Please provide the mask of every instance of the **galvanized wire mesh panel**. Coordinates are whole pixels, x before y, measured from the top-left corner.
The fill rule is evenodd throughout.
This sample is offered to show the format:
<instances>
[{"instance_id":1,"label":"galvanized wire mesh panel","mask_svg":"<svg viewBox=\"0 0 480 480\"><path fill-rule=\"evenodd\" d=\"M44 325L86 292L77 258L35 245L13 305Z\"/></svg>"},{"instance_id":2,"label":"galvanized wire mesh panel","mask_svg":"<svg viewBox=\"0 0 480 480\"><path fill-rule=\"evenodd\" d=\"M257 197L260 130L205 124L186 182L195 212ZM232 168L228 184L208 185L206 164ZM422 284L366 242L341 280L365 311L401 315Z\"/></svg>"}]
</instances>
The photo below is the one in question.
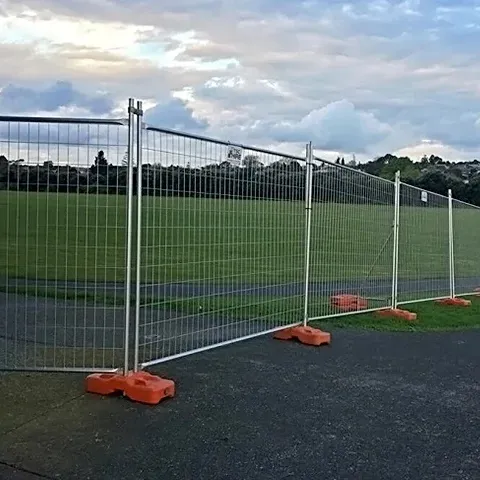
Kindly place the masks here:
<instances>
[{"instance_id":1,"label":"galvanized wire mesh panel","mask_svg":"<svg viewBox=\"0 0 480 480\"><path fill-rule=\"evenodd\" d=\"M310 319L319 319L367 310L381 309L391 306L393 277L395 183L351 169L316 160L313 176L313 193L310 276L310 291L309 314Z\"/></svg>"},{"instance_id":2,"label":"galvanized wire mesh panel","mask_svg":"<svg viewBox=\"0 0 480 480\"><path fill-rule=\"evenodd\" d=\"M454 286L456 296L474 294L480 286L480 208L457 200L452 200L453 232Z\"/></svg>"},{"instance_id":3,"label":"galvanized wire mesh panel","mask_svg":"<svg viewBox=\"0 0 480 480\"><path fill-rule=\"evenodd\" d=\"M224 143L157 129L145 129L143 136L143 175L141 262L141 298L139 341L139 360L142 366L282 328L302 321L305 241L305 163L299 159L245 147L235 149Z\"/></svg>"},{"instance_id":4,"label":"galvanized wire mesh panel","mask_svg":"<svg viewBox=\"0 0 480 480\"><path fill-rule=\"evenodd\" d=\"M400 190L399 245L398 262L398 304L419 301L446 298L450 296L449 216L449 204L448 197L425 191L415 187L401 183Z\"/></svg>"},{"instance_id":5,"label":"galvanized wire mesh panel","mask_svg":"<svg viewBox=\"0 0 480 480\"><path fill-rule=\"evenodd\" d=\"M126 159L128 128L119 121L68 119L50 119L2 117L0 121L0 209L2 216L0 229L0 368L46 370L102 370L120 366L123 360L125 255L127 170Z\"/></svg>"}]
</instances>

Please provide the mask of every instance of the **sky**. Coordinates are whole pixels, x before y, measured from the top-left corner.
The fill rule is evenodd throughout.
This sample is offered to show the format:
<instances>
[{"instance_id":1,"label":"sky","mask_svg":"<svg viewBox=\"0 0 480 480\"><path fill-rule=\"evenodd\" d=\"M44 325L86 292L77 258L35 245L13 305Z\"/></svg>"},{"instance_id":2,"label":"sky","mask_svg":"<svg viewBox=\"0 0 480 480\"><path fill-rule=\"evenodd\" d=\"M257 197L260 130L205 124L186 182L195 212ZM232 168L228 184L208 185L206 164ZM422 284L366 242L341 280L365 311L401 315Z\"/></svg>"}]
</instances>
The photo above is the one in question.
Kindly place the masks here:
<instances>
[{"instance_id":1,"label":"sky","mask_svg":"<svg viewBox=\"0 0 480 480\"><path fill-rule=\"evenodd\" d=\"M317 155L333 161L338 155L364 162L387 153L406 155L417 161L425 154L435 154L452 161L471 160L480 156L480 0L358 0L352 2L333 0L0 0L0 112L4 115L32 115L124 118L129 96L144 102L146 121L152 125L300 155L311 140Z\"/></svg>"}]
</instances>

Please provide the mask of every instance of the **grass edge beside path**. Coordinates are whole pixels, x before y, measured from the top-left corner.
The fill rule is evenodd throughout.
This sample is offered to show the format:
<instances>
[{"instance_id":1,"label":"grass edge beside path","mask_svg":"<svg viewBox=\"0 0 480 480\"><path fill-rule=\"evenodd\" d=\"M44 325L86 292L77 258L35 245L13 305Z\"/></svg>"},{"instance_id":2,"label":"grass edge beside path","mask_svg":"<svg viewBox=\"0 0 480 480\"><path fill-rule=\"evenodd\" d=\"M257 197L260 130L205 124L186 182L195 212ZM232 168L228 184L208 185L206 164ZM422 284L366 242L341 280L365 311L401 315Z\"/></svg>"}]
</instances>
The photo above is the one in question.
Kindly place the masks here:
<instances>
[{"instance_id":1,"label":"grass edge beside path","mask_svg":"<svg viewBox=\"0 0 480 480\"><path fill-rule=\"evenodd\" d=\"M480 328L480 297L476 296L461 297L471 301L472 305L467 307L451 306L445 306L431 301L407 305L403 305L399 308L417 313L417 320L413 321L391 318L383 318L374 313L369 313L339 317L334 319L321 320L310 322L311 326L325 330L346 329L353 329L395 332L438 332L467 330Z\"/></svg>"},{"instance_id":2,"label":"grass edge beside path","mask_svg":"<svg viewBox=\"0 0 480 480\"><path fill-rule=\"evenodd\" d=\"M401 308L417 313L417 321L408 321L399 319L379 317L375 312L362 314L343 316L310 322L311 326L323 329L355 329L381 331L417 332L430 331L449 331L473 329L480 328L480 296L465 297L473 303L468 307L443 306L435 302L425 302L401 306ZM278 320L275 314L288 313L289 317L300 308L299 297L263 301L259 299L249 304L243 303L241 298L235 302L230 298L217 297L209 303L204 303L202 313L225 314L230 310L244 319L249 318L254 319L267 314L274 320ZM124 306L124 295L96 295L84 292L61 291L36 287L20 288L6 288L0 285L0 292L33 298L49 298L59 301L79 301L86 304L104 306ZM198 299L156 298L154 304L148 306L155 308L176 308L183 311L187 314L198 313ZM132 307L136 300L132 297Z\"/></svg>"}]
</instances>

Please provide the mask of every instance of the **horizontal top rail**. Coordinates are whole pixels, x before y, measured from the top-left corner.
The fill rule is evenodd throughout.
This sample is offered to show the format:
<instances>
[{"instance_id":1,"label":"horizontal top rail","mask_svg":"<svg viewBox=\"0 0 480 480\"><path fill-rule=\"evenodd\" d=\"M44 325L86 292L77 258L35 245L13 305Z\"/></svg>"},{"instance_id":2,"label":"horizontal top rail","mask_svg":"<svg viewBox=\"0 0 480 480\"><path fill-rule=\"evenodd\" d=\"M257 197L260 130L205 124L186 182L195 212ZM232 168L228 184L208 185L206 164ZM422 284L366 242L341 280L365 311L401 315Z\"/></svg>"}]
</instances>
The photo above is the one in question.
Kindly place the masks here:
<instances>
[{"instance_id":1,"label":"horizontal top rail","mask_svg":"<svg viewBox=\"0 0 480 480\"><path fill-rule=\"evenodd\" d=\"M60 117L22 116L0 115L0 122L34 123L70 124L84 124L107 125L128 125L128 119L122 119L80 118L70 117Z\"/></svg>"},{"instance_id":2,"label":"horizontal top rail","mask_svg":"<svg viewBox=\"0 0 480 480\"><path fill-rule=\"evenodd\" d=\"M446 195L441 194L419 187L412 185L409 184L401 181L400 184L409 187L418 191L423 192L421 191L428 193L428 194L444 198L444 199L448 200L449 197Z\"/></svg>"},{"instance_id":3,"label":"horizontal top rail","mask_svg":"<svg viewBox=\"0 0 480 480\"><path fill-rule=\"evenodd\" d=\"M165 128L155 127L145 125L145 130L174 135L195 140L204 141L219 144L217 145L231 146L253 151L260 153L282 157L287 159L301 161L305 162L306 160L304 157L283 153L248 145L241 144L204 136L189 133Z\"/></svg>"},{"instance_id":4,"label":"horizontal top rail","mask_svg":"<svg viewBox=\"0 0 480 480\"><path fill-rule=\"evenodd\" d=\"M452 199L453 201L461 204L465 206L474 208L480 210L480 207L476 205L470 204L470 203L459 200L454 197L452 197Z\"/></svg>"},{"instance_id":5,"label":"horizontal top rail","mask_svg":"<svg viewBox=\"0 0 480 480\"><path fill-rule=\"evenodd\" d=\"M318 157L313 157L314 160L318 162L325 163L329 164L331 166L352 172L353 173L364 175L364 176L383 181L384 182L392 185L396 185L393 181L371 174L355 168L344 165L338 164L331 161L322 159Z\"/></svg>"}]
</instances>

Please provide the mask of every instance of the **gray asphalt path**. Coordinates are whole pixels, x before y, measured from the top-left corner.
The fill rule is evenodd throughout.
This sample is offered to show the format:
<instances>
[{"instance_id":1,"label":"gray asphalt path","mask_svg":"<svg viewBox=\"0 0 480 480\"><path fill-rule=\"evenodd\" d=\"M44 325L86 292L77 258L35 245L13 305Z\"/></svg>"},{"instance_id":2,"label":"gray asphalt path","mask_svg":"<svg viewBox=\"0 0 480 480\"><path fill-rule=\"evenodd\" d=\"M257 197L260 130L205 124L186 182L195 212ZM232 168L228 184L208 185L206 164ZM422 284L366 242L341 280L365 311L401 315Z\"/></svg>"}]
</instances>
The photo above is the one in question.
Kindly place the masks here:
<instances>
[{"instance_id":1,"label":"gray asphalt path","mask_svg":"<svg viewBox=\"0 0 480 480\"><path fill-rule=\"evenodd\" d=\"M318 479L359 480L478 480L480 469L480 331L431 334L395 334L335 331L332 347L315 348L263 338L219 349L162 365L155 373L176 380L177 397L155 407L133 404L121 398L103 399L93 395L82 395L82 376L63 376L61 381L55 382L56 377L31 375L16 383L17 374L0 377L2 389L10 395L9 411L32 411L30 420L21 422L0 438L0 462L53 479L200 480L314 480ZM52 407L45 409L41 395L53 396ZM21 384L21 390L15 397L14 386Z\"/></svg>"},{"instance_id":2,"label":"gray asphalt path","mask_svg":"<svg viewBox=\"0 0 480 480\"><path fill-rule=\"evenodd\" d=\"M288 296L301 295L304 291L304 284L300 282L271 285L251 284L221 284L189 282L181 283L158 283L141 285L141 294L145 296L158 297L199 297L213 295L249 295ZM310 293L325 296L340 293L352 293L384 295L390 295L392 286L391 277L370 279L335 280L323 282L311 282L310 287ZM82 282L2 278L0 284L12 287L16 285L23 287L56 288L62 290L74 290L87 293L95 292L99 295L111 295L115 293L121 295L124 291L126 286L122 283L108 282ZM424 277L416 279L399 279L398 290L400 296L407 296L413 292L433 292L442 295L448 295L449 289L449 277ZM479 276L463 277L456 278L456 287L458 292L469 293L480 287L480 274ZM135 287L131 286L133 292Z\"/></svg>"},{"instance_id":3,"label":"gray asphalt path","mask_svg":"<svg viewBox=\"0 0 480 480\"><path fill-rule=\"evenodd\" d=\"M13 298L0 293L1 312L5 312L5 317L0 322L0 368L24 367L60 367L64 365L77 368L117 367L123 364L122 350L125 336L125 320L123 307L86 304L81 301L61 301L48 298L35 298L20 296ZM140 313L140 362L149 361L236 339L242 336L258 334L283 323L274 318L238 318L234 312L225 311L221 314L188 313L170 309L155 308L151 309L141 308ZM292 312L292 318L284 324L300 322L299 312ZM130 338L133 347L133 326ZM105 364L104 356L111 363ZM115 350L118 354L114 361ZM131 308L131 319L134 312Z\"/></svg>"},{"instance_id":4,"label":"gray asphalt path","mask_svg":"<svg viewBox=\"0 0 480 480\"><path fill-rule=\"evenodd\" d=\"M123 348L125 333L124 308L99 303L95 305L81 299L64 301L57 299L0 293L0 341L3 352L0 356L0 368L9 368L14 365L55 367L63 363L76 367L110 367L120 364L119 359L113 357ZM199 300L199 311L187 312L159 306L141 308L139 333L140 343L140 362L178 354L245 336L257 334L273 328L301 321L301 311L292 311L290 316L275 317L274 311L260 318L247 318L238 316L234 307L215 314L203 313L200 309L202 297L215 296L225 297L228 306L228 297L232 295L250 295L285 298L303 295L303 284L268 286L242 285L237 287L193 284L157 284L143 287L142 291L145 297L158 298L173 297ZM391 283L379 280L360 283L330 282L311 285L312 301L317 297L325 298L336 293L356 293L381 300L370 302L375 306L388 306L391 292ZM448 278L414 281L409 280L399 282L399 299L406 298L413 291L424 296L447 296L449 292ZM125 286L112 284L83 284L54 282L49 284L81 291L97 291L101 295L116 290L120 297ZM480 278L458 279L457 286L474 289L480 282ZM326 304L319 310L311 309L312 316L338 313ZM104 364L104 351L111 364ZM21 285L23 281L15 280L8 283ZM59 356L58 352L65 348L70 349Z\"/></svg>"}]
</instances>

